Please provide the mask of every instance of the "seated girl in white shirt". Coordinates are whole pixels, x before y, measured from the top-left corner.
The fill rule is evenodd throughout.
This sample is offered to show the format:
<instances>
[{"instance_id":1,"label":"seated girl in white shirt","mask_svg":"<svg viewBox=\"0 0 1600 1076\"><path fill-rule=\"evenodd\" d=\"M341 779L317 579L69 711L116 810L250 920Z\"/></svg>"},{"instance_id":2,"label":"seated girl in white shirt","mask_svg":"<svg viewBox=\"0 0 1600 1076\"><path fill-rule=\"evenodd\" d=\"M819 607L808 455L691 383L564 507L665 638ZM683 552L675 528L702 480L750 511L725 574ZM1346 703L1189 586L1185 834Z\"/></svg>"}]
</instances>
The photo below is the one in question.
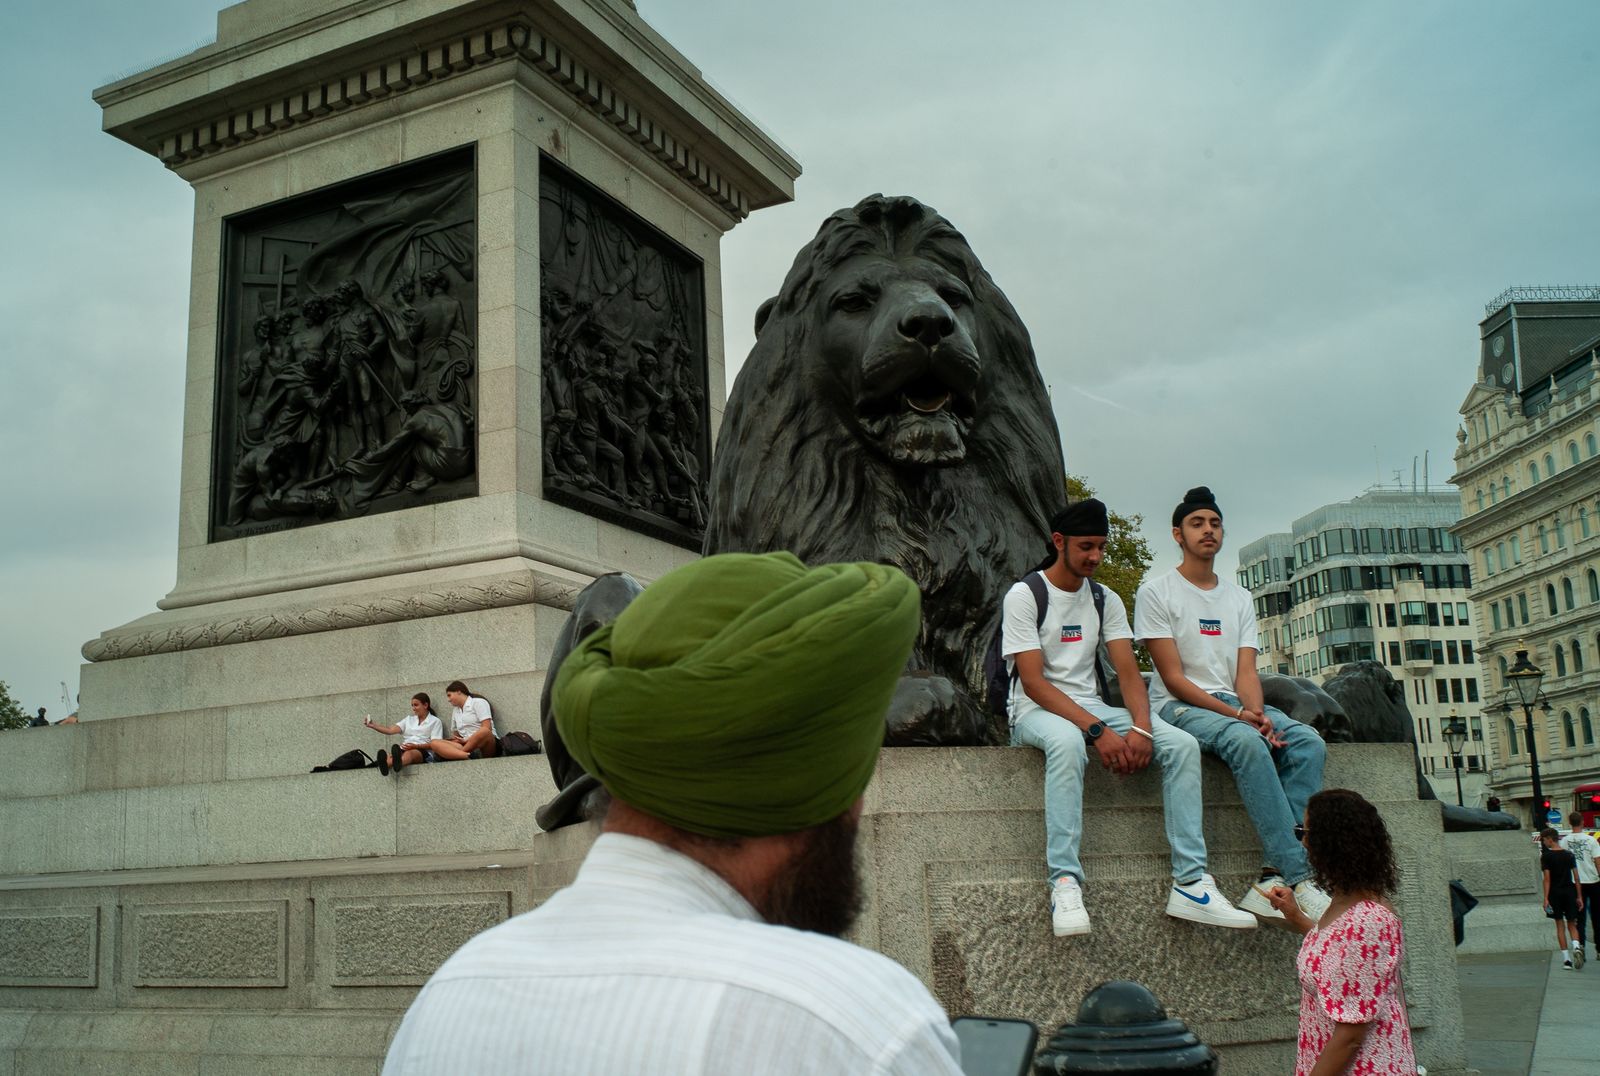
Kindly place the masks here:
<instances>
[{"instance_id":1,"label":"seated girl in white shirt","mask_svg":"<svg viewBox=\"0 0 1600 1076\"><path fill-rule=\"evenodd\" d=\"M447 739L436 740L429 745L435 757L441 760L458 760L493 757L498 753L499 742L488 700L471 692L464 682L457 680L446 686L446 698L451 703L452 735Z\"/></svg>"},{"instance_id":2,"label":"seated girl in white shirt","mask_svg":"<svg viewBox=\"0 0 1600 1076\"><path fill-rule=\"evenodd\" d=\"M430 761L429 743L443 738L443 724L433 711L429 695L420 692L412 696L410 704L412 712L397 725L382 725L373 722L369 713L363 723L365 727L389 735L402 735L402 742L393 746L388 752L380 752L377 761L381 773L387 776L391 770L397 771L404 766Z\"/></svg>"}]
</instances>

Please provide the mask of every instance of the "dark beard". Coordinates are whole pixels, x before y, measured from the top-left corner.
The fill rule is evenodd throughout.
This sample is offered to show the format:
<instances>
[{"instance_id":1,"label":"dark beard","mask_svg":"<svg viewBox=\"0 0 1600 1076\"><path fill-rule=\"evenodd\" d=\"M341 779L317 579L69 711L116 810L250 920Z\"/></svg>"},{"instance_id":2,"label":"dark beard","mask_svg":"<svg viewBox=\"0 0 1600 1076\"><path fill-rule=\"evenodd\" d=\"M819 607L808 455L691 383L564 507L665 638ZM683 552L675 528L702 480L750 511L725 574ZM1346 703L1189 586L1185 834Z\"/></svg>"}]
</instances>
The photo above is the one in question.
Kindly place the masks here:
<instances>
[{"instance_id":1,"label":"dark beard","mask_svg":"<svg viewBox=\"0 0 1600 1076\"><path fill-rule=\"evenodd\" d=\"M845 934L860 913L862 900L860 875L855 855L858 820L843 815L806 831L803 846L773 881L759 910L768 923L837 937Z\"/></svg>"}]
</instances>

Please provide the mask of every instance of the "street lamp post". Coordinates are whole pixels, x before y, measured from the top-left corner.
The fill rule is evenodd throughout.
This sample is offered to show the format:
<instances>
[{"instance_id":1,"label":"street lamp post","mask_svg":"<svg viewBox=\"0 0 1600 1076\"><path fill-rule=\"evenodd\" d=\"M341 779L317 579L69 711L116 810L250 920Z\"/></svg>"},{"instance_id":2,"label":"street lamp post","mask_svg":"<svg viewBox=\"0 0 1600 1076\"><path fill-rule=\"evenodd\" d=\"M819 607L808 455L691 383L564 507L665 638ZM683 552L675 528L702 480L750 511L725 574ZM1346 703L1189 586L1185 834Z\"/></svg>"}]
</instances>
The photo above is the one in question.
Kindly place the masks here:
<instances>
[{"instance_id":1,"label":"street lamp post","mask_svg":"<svg viewBox=\"0 0 1600 1076\"><path fill-rule=\"evenodd\" d=\"M1529 753L1534 811L1542 811L1544 799L1542 791L1536 743L1532 722L1533 703L1539 698L1539 691L1543 676L1543 670L1531 662L1525 645L1519 645L1513 665L1506 672L1505 679L1511 683L1524 712L1526 745ZM1541 813L1535 822L1534 828L1538 829L1546 823Z\"/></svg>"},{"instance_id":2,"label":"street lamp post","mask_svg":"<svg viewBox=\"0 0 1600 1076\"><path fill-rule=\"evenodd\" d=\"M1448 721L1443 727L1442 732L1443 738L1452 758L1458 795L1458 806L1464 806L1461 776L1462 752L1468 737L1467 726L1452 708Z\"/></svg>"}]
</instances>

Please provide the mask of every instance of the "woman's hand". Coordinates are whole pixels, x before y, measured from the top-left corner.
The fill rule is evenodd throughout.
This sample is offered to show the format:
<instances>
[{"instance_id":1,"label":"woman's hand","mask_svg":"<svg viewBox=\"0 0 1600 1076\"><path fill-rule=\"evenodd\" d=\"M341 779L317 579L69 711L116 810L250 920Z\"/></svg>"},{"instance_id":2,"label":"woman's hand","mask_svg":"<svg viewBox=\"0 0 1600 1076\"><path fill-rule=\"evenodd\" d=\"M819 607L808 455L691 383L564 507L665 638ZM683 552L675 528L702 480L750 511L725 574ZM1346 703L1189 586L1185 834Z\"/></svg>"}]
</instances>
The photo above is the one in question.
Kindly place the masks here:
<instances>
[{"instance_id":1,"label":"woman's hand","mask_svg":"<svg viewBox=\"0 0 1600 1076\"><path fill-rule=\"evenodd\" d=\"M1271 890L1263 891L1266 898L1276 911L1283 915L1287 923L1298 932L1304 934L1315 926L1298 906L1293 890L1284 886L1274 886Z\"/></svg>"},{"instance_id":2,"label":"woman's hand","mask_svg":"<svg viewBox=\"0 0 1600 1076\"><path fill-rule=\"evenodd\" d=\"M371 729L375 727L370 715L369 713L364 719L363 722L364 727Z\"/></svg>"}]
</instances>

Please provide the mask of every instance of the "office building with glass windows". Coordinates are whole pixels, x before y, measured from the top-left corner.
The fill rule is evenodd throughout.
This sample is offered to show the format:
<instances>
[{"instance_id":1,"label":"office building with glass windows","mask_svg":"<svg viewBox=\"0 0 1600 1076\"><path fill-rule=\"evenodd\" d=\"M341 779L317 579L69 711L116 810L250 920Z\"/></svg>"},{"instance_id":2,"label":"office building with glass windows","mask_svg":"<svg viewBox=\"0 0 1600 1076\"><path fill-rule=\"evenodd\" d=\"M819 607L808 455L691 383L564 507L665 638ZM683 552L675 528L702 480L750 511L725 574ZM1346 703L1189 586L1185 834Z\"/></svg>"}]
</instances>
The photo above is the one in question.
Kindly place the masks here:
<instances>
[{"instance_id":1,"label":"office building with glass windows","mask_svg":"<svg viewBox=\"0 0 1600 1076\"><path fill-rule=\"evenodd\" d=\"M1512 288L1491 302L1480 326L1480 357L1475 382L1461 407L1453 483L1459 490L1462 520L1454 529L1476 568L1475 609L1479 617L1492 788L1504 803L1530 818L1533 781L1528 739L1530 723L1544 795L1563 816L1574 808L1578 788L1600 782L1600 493L1600 287ZM1530 720L1504 678L1520 647L1544 673Z\"/></svg>"},{"instance_id":2,"label":"office building with glass windows","mask_svg":"<svg viewBox=\"0 0 1600 1076\"><path fill-rule=\"evenodd\" d=\"M1351 500L1325 505L1295 520L1288 532L1270 534L1241 547L1238 580L1254 596L1261 640L1258 670L1300 676L1322 684L1350 662L1380 661L1402 685L1414 725L1421 764L1441 798L1454 799L1453 759L1443 729L1454 714L1469 728L1460 761L1464 802L1471 807L1485 798L1487 764L1470 570L1466 554L1451 530L1460 516L1459 498L1451 488L1431 490L1374 488Z\"/></svg>"}]
</instances>

